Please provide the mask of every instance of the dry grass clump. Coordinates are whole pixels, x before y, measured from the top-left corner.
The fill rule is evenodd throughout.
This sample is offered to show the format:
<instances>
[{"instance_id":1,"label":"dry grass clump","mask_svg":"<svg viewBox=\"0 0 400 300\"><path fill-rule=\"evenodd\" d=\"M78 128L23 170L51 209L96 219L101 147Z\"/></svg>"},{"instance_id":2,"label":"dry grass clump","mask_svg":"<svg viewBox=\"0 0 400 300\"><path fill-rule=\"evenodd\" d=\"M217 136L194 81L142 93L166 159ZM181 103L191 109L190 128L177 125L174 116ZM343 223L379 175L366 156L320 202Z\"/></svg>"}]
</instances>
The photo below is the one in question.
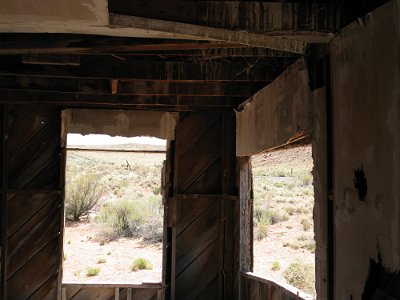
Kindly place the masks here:
<instances>
[{"instance_id":1,"label":"dry grass clump","mask_svg":"<svg viewBox=\"0 0 400 300\"><path fill-rule=\"evenodd\" d=\"M98 275L100 271L100 268L98 267L90 267L86 269L88 270L87 271L86 275L89 277L93 277Z\"/></svg>"},{"instance_id":2,"label":"dry grass clump","mask_svg":"<svg viewBox=\"0 0 400 300\"><path fill-rule=\"evenodd\" d=\"M297 288L307 293L311 294L315 294L315 273L313 264L308 264L300 262L291 263L284 271L283 275L287 282Z\"/></svg>"},{"instance_id":3,"label":"dry grass clump","mask_svg":"<svg viewBox=\"0 0 400 300\"><path fill-rule=\"evenodd\" d=\"M141 270L152 270L153 268L152 264L151 263L148 259L144 258L139 258L135 259L131 267L131 270L135 272Z\"/></svg>"}]
</instances>

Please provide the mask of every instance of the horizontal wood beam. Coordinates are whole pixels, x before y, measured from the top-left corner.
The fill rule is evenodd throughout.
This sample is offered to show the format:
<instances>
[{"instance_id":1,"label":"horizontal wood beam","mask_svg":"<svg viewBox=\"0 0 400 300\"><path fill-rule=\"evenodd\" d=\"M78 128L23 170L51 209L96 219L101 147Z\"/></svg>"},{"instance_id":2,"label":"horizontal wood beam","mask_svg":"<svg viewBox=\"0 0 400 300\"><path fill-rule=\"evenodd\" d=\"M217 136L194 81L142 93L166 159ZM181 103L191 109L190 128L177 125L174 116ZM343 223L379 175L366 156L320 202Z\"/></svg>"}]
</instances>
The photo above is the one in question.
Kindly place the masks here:
<instances>
[{"instance_id":1,"label":"horizontal wood beam","mask_svg":"<svg viewBox=\"0 0 400 300\"><path fill-rule=\"evenodd\" d=\"M101 79L67 78L41 77L37 77L13 75L0 75L0 88L22 90L26 89L30 90L41 91L86 93L96 95L109 95L113 94L126 95L136 95L134 96L148 95L159 96L157 95L172 96L184 95L187 96L219 96L242 97L249 97L262 88L266 86L269 82L265 81L194 81L140 80L124 79L120 80L112 79Z\"/></svg>"},{"instance_id":2,"label":"horizontal wood beam","mask_svg":"<svg viewBox=\"0 0 400 300\"><path fill-rule=\"evenodd\" d=\"M226 60L222 59L209 61L208 60L180 61L168 60L160 58L154 59L144 59L133 57L122 59L118 57L98 55L100 56L89 56L81 57L79 66L37 65L22 64L20 56L0 56L0 75L23 75L51 77L69 77L113 79L141 79L164 80L249 80L272 81L295 59L263 58L238 58Z\"/></svg>"},{"instance_id":3,"label":"horizontal wood beam","mask_svg":"<svg viewBox=\"0 0 400 300\"><path fill-rule=\"evenodd\" d=\"M247 31L227 29L170 21L118 14L110 14L110 28L132 28L146 30L163 32L191 37L194 39L204 39L214 41L219 41L231 43L236 43L256 47L266 48L302 54L305 54L306 42L298 41L284 37L279 37L262 34L252 33Z\"/></svg>"},{"instance_id":4,"label":"horizontal wood beam","mask_svg":"<svg viewBox=\"0 0 400 300\"><path fill-rule=\"evenodd\" d=\"M130 56L153 57L198 57L207 60L235 57L262 57L283 58L300 57L300 55L295 53L280 51L264 48L249 47L242 45L239 47L227 47L213 48L199 47L195 49L184 49L180 48L175 50L123 50L118 46L107 49L90 49L83 51L76 48L23 48L0 49L0 55L24 55L23 59L24 63L41 64L63 64L64 61L73 60L69 65L78 65L80 57L92 55L98 55L117 56L123 59Z\"/></svg>"},{"instance_id":5,"label":"horizontal wood beam","mask_svg":"<svg viewBox=\"0 0 400 300\"><path fill-rule=\"evenodd\" d=\"M133 1L119 0L109 0L109 12L184 23L200 25L219 28L241 30L257 33L263 33L302 38L310 42L314 42L318 39L329 39L329 33L335 32L343 26L339 7L333 3L315 3L315 1L298 1L294 3L283 1L212 1L178 0L161 1L157 0L137 0Z\"/></svg>"},{"instance_id":6,"label":"horizontal wood beam","mask_svg":"<svg viewBox=\"0 0 400 300\"><path fill-rule=\"evenodd\" d=\"M61 54L71 53L92 54L103 53L110 54L117 53L142 52L179 51L199 50L210 49L225 49L230 48L234 49L237 48L241 49L246 47L245 45L219 42L198 42L184 43L140 44L136 45L122 44L117 39L115 45L103 46L94 45L92 46L71 46L61 47L56 43L47 43L40 44L20 42L18 43L8 43L8 45L0 45L0 54L52 54L56 53Z\"/></svg>"},{"instance_id":7,"label":"horizontal wood beam","mask_svg":"<svg viewBox=\"0 0 400 300\"><path fill-rule=\"evenodd\" d=\"M117 106L139 106L148 108L157 107L186 107L190 109L205 108L236 108L245 98L236 98L220 96L218 97L206 97L197 96L193 97L187 96L141 96L119 95L96 95L84 93L54 92L48 92L29 90L24 90L6 89L0 88L0 103L19 104L50 104L65 105L108 106L112 107Z\"/></svg>"}]
</instances>

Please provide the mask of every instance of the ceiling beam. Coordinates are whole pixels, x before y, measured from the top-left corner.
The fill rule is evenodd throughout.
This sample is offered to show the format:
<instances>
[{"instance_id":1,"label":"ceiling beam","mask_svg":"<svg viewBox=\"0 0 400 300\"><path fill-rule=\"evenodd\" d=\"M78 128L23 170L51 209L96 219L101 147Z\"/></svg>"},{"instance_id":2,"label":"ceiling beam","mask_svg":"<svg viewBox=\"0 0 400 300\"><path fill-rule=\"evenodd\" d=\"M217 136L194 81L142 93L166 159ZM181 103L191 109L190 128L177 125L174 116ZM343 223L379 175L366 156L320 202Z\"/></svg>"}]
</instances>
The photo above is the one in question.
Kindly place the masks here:
<instances>
[{"instance_id":1,"label":"ceiling beam","mask_svg":"<svg viewBox=\"0 0 400 300\"><path fill-rule=\"evenodd\" d=\"M247 31L226 29L220 28L169 21L140 17L110 13L110 28L129 28L169 33L175 35L182 35L196 39L203 39L213 41L218 41L230 43L235 43L255 47L267 48L282 51L304 54L306 49L306 43L284 37L271 36L269 35L253 33Z\"/></svg>"},{"instance_id":2,"label":"ceiling beam","mask_svg":"<svg viewBox=\"0 0 400 300\"><path fill-rule=\"evenodd\" d=\"M62 46L56 41L41 42L33 41L19 41L3 43L0 43L0 54L66 54L76 53L81 54L91 54L104 53L108 54L119 53L141 52L182 51L197 50L220 49L236 49L234 48L244 49L248 46L233 43L215 42L191 42L181 43L175 42L154 44L150 43L132 45L127 40L125 44L119 39L115 39L115 42L108 45L94 44L95 45L75 44L73 43Z\"/></svg>"},{"instance_id":3,"label":"ceiling beam","mask_svg":"<svg viewBox=\"0 0 400 300\"><path fill-rule=\"evenodd\" d=\"M39 77L73 77L97 79L140 79L163 80L248 80L271 81L275 79L282 71L288 65L292 63L294 59L290 58L282 60L278 58L245 58L223 59L209 61L207 60L180 61L168 60L160 58L154 59L145 59L133 57L101 56L88 56L80 57L80 66L40 65L22 64L20 56L0 56L0 75L27 75Z\"/></svg>"},{"instance_id":4,"label":"ceiling beam","mask_svg":"<svg viewBox=\"0 0 400 300\"><path fill-rule=\"evenodd\" d=\"M144 96L158 96L162 95L169 96L211 96L250 97L256 92L266 86L270 82L264 81L189 81L185 80L179 81L156 80L108 79L94 79L76 78L38 77L11 75L0 75L0 88L19 90L30 90L48 92L62 92L85 93L96 95L112 95L117 94L121 95Z\"/></svg>"},{"instance_id":5,"label":"ceiling beam","mask_svg":"<svg viewBox=\"0 0 400 300\"><path fill-rule=\"evenodd\" d=\"M169 21L227 29L242 30L255 33L289 36L302 39L312 43L319 39L319 42L327 41L332 34L342 27L341 12L338 5L329 1L318 3L314 1L296 1L295 3L287 1L218 1L174 0L165 1L153 0L137 0L133 1L119 0L109 0L108 8L110 13L122 14Z\"/></svg>"},{"instance_id":6,"label":"ceiling beam","mask_svg":"<svg viewBox=\"0 0 400 300\"><path fill-rule=\"evenodd\" d=\"M246 97L240 98L226 97L222 96L218 97L205 97L197 96L193 97L183 96L142 96L120 95L96 95L85 93L55 92L49 92L30 90L24 90L6 89L0 88L0 103L19 104L53 104L69 106L69 105L114 106L139 106L148 108L157 107L176 107L181 106L189 109L208 108L235 108L246 99Z\"/></svg>"}]
</instances>

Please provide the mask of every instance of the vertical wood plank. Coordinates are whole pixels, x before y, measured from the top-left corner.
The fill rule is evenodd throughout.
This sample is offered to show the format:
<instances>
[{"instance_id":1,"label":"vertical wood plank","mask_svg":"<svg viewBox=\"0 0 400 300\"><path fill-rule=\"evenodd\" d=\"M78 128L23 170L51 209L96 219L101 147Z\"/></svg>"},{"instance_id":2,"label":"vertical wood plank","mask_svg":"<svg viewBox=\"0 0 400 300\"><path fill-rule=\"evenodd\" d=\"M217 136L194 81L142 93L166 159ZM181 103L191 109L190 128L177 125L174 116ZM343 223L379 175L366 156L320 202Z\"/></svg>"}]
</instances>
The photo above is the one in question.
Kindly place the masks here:
<instances>
[{"instance_id":1,"label":"vertical wood plank","mask_svg":"<svg viewBox=\"0 0 400 300\"><path fill-rule=\"evenodd\" d=\"M63 300L67 300L67 290L64 286L62 289L62 294L61 299Z\"/></svg>"},{"instance_id":2,"label":"vertical wood plank","mask_svg":"<svg viewBox=\"0 0 400 300\"><path fill-rule=\"evenodd\" d=\"M225 199L221 198L220 203L219 237L219 248L218 271L218 299L223 299L224 283L224 263L225 235ZM226 169L227 159L226 155L227 141L227 129L226 118L224 114L222 114L221 139L221 154L220 152L221 159L221 194L227 194L226 183Z\"/></svg>"},{"instance_id":3,"label":"vertical wood plank","mask_svg":"<svg viewBox=\"0 0 400 300\"><path fill-rule=\"evenodd\" d=\"M250 159L249 157L239 157L240 179L240 264L242 272L252 272L253 268L253 200L252 177L252 173Z\"/></svg>"},{"instance_id":4,"label":"vertical wood plank","mask_svg":"<svg viewBox=\"0 0 400 300\"><path fill-rule=\"evenodd\" d=\"M132 300L132 288L127 288L127 300Z\"/></svg>"},{"instance_id":5,"label":"vertical wood plank","mask_svg":"<svg viewBox=\"0 0 400 300\"><path fill-rule=\"evenodd\" d=\"M3 107L2 122L2 130L1 134L2 144L2 192L2 211L1 209L2 217L1 232L2 236L1 259L1 287L2 299L6 299L7 291L6 279L7 269L6 258L6 254L8 250L7 239L7 230L8 216L7 212L8 204L7 198L8 164L7 154L8 150L7 148L8 142L8 125L7 121L8 109L8 105L5 104Z\"/></svg>"},{"instance_id":6,"label":"vertical wood plank","mask_svg":"<svg viewBox=\"0 0 400 300\"><path fill-rule=\"evenodd\" d=\"M119 300L120 298L120 292L118 287L116 288L115 289L115 300Z\"/></svg>"},{"instance_id":7,"label":"vertical wood plank","mask_svg":"<svg viewBox=\"0 0 400 300\"><path fill-rule=\"evenodd\" d=\"M61 136L61 148L62 156L60 160L61 161L60 174L60 189L62 194L61 211L61 217L59 221L60 223L60 254L59 252L60 257L63 257L63 251L64 249L63 244L64 240L65 222L65 192L66 170L66 161L67 157L66 142L66 136ZM63 259L60 259L60 264L58 276L58 288L57 299L60 300L60 292L62 288L63 268Z\"/></svg>"},{"instance_id":8,"label":"vertical wood plank","mask_svg":"<svg viewBox=\"0 0 400 300\"><path fill-rule=\"evenodd\" d=\"M176 290L176 225L173 225L172 230L171 250L171 300L175 300ZM173 202L176 203L176 201Z\"/></svg>"}]
</instances>

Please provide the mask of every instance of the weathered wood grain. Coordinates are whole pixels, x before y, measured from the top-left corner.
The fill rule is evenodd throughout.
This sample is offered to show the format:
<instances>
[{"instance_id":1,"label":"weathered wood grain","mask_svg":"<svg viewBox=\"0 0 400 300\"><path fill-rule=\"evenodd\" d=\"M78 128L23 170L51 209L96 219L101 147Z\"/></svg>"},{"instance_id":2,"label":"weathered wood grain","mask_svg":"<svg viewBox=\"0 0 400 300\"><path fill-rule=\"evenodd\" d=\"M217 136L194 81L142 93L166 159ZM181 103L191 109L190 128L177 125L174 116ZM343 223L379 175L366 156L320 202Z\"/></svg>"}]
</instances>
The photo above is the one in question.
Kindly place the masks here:
<instances>
[{"instance_id":1,"label":"weathered wood grain","mask_svg":"<svg viewBox=\"0 0 400 300\"><path fill-rule=\"evenodd\" d=\"M61 198L63 187L60 175L61 157L61 116L60 109L56 107L39 107L7 105L7 112L4 116L5 127L7 127L7 135L3 130L2 135L7 136L7 148L3 155L8 164L3 179L4 202L5 206L4 214L8 217L2 221L3 231L3 240L7 247L4 247L2 255L3 279L3 299L57 299L59 271L61 259L61 246L62 202Z\"/></svg>"}]
</instances>

